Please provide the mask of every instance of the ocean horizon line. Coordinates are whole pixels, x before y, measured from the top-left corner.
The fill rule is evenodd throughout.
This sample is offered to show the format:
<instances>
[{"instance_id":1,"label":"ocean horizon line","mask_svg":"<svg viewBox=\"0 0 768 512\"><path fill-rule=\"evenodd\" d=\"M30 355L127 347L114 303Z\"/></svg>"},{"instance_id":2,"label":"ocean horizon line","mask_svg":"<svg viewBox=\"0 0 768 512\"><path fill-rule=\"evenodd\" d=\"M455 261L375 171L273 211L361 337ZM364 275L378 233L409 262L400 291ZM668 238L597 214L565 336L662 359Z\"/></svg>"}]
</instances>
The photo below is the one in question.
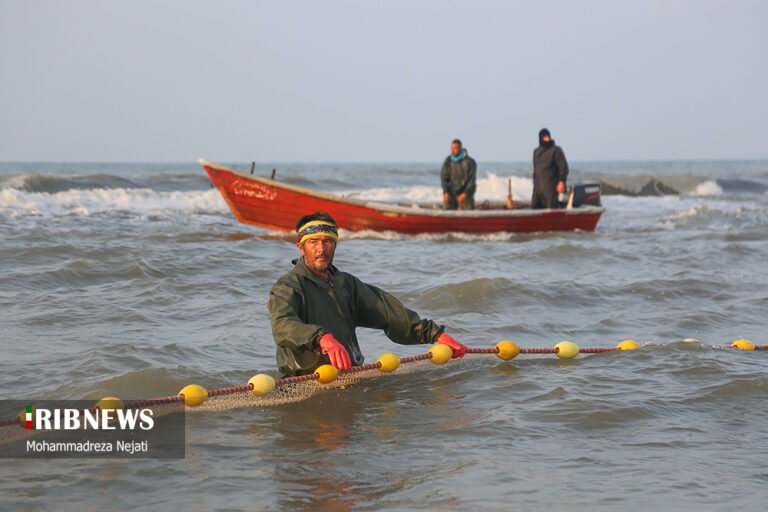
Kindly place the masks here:
<instances>
[{"instance_id":1,"label":"ocean horizon line","mask_svg":"<svg viewBox=\"0 0 768 512\"><path fill-rule=\"evenodd\" d=\"M442 165L442 159L430 160L366 161L362 160L338 161L325 161L297 160L293 161L217 160L205 159L216 163L229 164L284 165L306 165L310 164L327 165L339 164L346 165L388 165L409 164ZM569 159L569 163L592 164L617 163L621 164L640 163L652 163L656 164L671 163L743 163L755 163L768 162L768 157L763 158L717 158L713 159L703 158L647 159ZM148 160L144 161L96 160L0 160L0 165L64 164L71 165L77 164L96 165L100 164L123 165L146 165L151 164L180 165L192 163L199 165L198 159L191 160ZM529 160L486 160L476 159L485 164L530 164Z\"/></svg>"}]
</instances>

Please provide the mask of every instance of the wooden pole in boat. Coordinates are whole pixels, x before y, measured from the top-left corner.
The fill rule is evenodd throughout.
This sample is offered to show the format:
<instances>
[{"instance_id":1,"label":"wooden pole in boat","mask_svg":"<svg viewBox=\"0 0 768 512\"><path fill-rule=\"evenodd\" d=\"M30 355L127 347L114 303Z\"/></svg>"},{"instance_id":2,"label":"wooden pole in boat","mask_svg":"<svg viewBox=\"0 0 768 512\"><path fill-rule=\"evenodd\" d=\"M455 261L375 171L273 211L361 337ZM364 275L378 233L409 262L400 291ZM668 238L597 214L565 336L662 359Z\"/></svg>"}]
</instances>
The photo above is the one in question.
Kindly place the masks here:
<instances>
[{"instance_id":1,"label":"wooden pole in boat","mask_svg":"<svg viewBox=\"0 0 768 512\"><path fill-rule=\"evenodd\" d=\"M255 164L255 162L252 162L250 172L251 176L252 175L254 174Z\"/></svg>"},{"instance_id":2,"label":"wooden pole in boat","mask_svg":"<svg viewBox=\"0 0 768 512\"><path fill-rule=\"evenodd\" d=\"M276 168L273 168L271 175L271 180L274 180L276 172Z\"/></svg>"},{"instance_id":3,"label":"wooden pole in boat","mask_svg":"<svg viewBox=\"0 0 768 512\"><path fill-rule=\"evenodd\" d=\"M511 185L511 178L509 178L508 181L508 194L506 204L506 208L508 209L512 209L514 204L512 200Z\"/></svg>"}]
</instances>

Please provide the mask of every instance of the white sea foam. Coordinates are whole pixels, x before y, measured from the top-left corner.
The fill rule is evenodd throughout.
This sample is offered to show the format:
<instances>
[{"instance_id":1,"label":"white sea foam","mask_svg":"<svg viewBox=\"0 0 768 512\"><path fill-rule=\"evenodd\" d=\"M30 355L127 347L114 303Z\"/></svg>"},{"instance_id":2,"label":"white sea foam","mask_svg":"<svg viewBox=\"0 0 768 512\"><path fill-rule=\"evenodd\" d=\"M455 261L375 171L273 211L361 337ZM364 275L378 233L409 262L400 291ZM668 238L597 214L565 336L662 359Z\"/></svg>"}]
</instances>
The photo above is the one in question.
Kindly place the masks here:
<instances>
[{"instance_id":1,"label":"white sea foam","mask_svg":"<svg viewBox=\"0 0 768 512\"><path fill-rule=\"evenodd\" d=\"M160 192L149 189L104 188L87 190L81 189L73 189L56 193L28 192L12 188L5 188L0 191L0 216L15 217L28 215L43 216L87 216L92 214L116 211L126 211L144 215L173 214L197 214L201 213L222 214L230 210L217 190Z\"/></svg>"},{"instance_id":2,"label":"white sea foam","mask_svg":"<svg viewBox=\"0 0 768 512\"><path fill-rule=\"evenodd\" d=\"M704 214L710 213L712 211L707 207L692 206L687 210L675 212L662 219L661 218L662 222L667 221L672 221L676 220L687 219L698 216Z\"/></svg>"},{"instance_id":3,"label":"white sea foam","mask_svg":"<svg viewBox=\"0 0 768 512\"><path fill-rule=\"evenodd\" d=\"M443 233L434 233L406 234L389 231L376 231L370 230L356 231L342 230L338 233L341 240L369 239L378 240L404 240L415 239L437 241L444 241L448 240L473 242L482 241L489 241L493 242L504 241L508 241L520 235L515 233L502 232L488 233L463 233L459 232Z\"/></svg>"},{"instance_id":4,"label":"white sea foam","mask_svg":"<svg viewBox=\"0 0 768 512\"><path fill-rule=\"evenodd\" d=\"M419 186L396 188L377 188L351 191L333 192L351 198L382 202L427 202L432 201L437 202L442 200L442 189L438 184L434 186ZM475 196L476 201L492 200L501 201L506 200L508 192L509 180L511 181L513 200L530 200L533 187L532 179L515 176L499 176L491 172L477 180L477 188Z\"/></svg>"},{"instance_id":5,"label":"white sea foam","mask_svg":"<svg viewBox=\"0 0 768 512\"><path fill-rule=\"evenodd\" d=\"M697 185L695 189L686 195L703 196L713 196L722 195L723 191L721 187L713 180L709 180L704 182Z\"/></svg>"}]
</instances>

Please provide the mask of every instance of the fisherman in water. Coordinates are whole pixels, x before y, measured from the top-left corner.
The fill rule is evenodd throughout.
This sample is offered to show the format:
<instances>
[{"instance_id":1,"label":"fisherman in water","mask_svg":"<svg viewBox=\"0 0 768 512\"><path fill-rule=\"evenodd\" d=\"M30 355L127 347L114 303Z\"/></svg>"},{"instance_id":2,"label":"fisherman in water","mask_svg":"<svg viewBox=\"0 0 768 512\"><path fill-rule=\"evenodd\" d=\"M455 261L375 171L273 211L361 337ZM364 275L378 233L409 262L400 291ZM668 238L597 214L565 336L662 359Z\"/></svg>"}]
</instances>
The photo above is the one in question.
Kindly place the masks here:
<instances>
[{"instance_id":1,"label":"fisherman in water","mask_svg":"<svg viewBox=\"0 0 768 512\"><path fill-rule=\"evenodd\" d=\"M355 332L355 327L380 328L394 342L404 345L442 343L453 349L453 358L463 357L468 348L444 332L444 328L431 320L421 318L388 293L336 268L332 264L338 238L336 222L328 213L318 212L301 218L296 225L298 236L297 245L302 257L294 261L294 268L279 279L271 290L268 308L270 312L273 336L277 345L277 362L279 370L283 375L295 376L313 373L319 365L330 363L341 371L363 364L364 360Z\"/></svg>"},{"instance_id":2,"label":"fisherman in water","mask_svg":"<svg viewBox=\"0 0 768 512\"><path fill-rule=\"evenodd\" d=\"M475 206L474 197L476 186L476 173L477 165L475 160L468 155L466 148L462 148L462 142L458 139L454 139L451 144L451 154L445 158L441 171L441 182L444 193L443 201L445 210L473 210Z\"/></svg>"}]
</instances>

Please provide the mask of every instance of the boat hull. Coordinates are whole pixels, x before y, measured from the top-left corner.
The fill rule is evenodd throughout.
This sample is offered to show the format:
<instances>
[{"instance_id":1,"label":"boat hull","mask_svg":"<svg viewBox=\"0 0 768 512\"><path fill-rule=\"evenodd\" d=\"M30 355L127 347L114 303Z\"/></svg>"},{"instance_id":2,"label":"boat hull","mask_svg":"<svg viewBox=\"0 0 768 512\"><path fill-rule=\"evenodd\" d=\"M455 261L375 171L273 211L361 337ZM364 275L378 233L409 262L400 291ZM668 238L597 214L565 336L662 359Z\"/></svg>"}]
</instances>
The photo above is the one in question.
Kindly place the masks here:
<instances>
[{"instance_id":1,"label":"boat hull","mask_svg":"<svg viewBox=\"0 0 768 512\"><path fill-rule=\"evenodd\" d=\"M326 212L333 216L340 228L355 231L371 230L376 231L388 231L410 234L460 232L471 233L516 232L521 233L576 230L594 230L604 209L596 206L585 206L570 209L544 210L519 209L515 210L494 210L450 211L355 200L281 183L271 179L246 174L200 159L201 163L228 204L236 219L241 222L279 231L294 231L296 222L304 215L318 211Z\"/></svg>"}]
</instances>

